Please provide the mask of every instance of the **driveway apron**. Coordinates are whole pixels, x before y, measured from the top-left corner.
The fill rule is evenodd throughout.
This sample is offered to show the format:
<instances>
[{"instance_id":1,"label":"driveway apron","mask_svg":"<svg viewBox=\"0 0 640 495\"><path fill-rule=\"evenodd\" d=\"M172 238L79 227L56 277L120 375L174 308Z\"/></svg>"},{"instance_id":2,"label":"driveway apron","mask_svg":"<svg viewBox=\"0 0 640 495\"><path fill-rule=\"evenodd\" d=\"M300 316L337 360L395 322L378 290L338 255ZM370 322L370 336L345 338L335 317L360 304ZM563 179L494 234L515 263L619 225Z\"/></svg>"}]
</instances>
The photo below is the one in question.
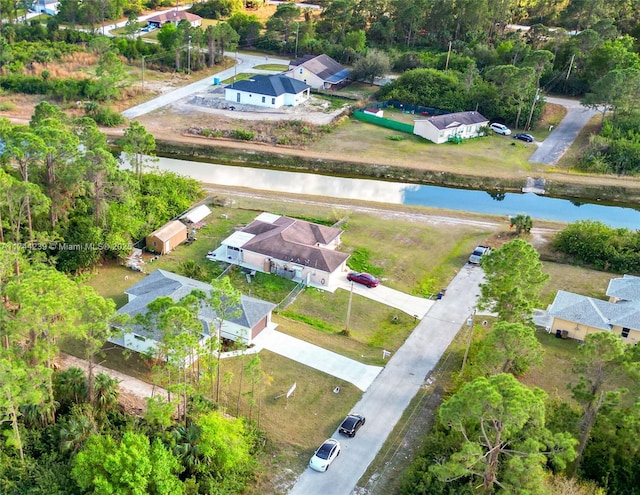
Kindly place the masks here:
<instances>
[{"instance_id":1,"label":"driveway apron","mask_svg":"<svg viewBox=\"0 0 640 495\"><path fill-rule=\"evenodd\" d=\"M366 365L328 350L272 329L266 329L258 335L254 341L255 345L287 358L351 383L365 392L383 368L382 367Z\"/></svg>"},{"instance_id":2,"label":"driveway apron","mask_svg":"<svg viewBox=\"0 0 640 495\"><path fill-rule=\"evenodd\" d=\"M423 385L426 379L458 332L473 312L479 295L479 285L483 279L483 273L480 267L466 264L448 286L445 298L436 302L399 350L393 355L384 369L377 377L353 409L366 417L366 423L352 440L334 433L333 437L341 441L342 451L327 473L318 473L307 468L301 475L289 493L293 495L350 495L391 432L409 403Z\"/></svg>"}]
</instances>

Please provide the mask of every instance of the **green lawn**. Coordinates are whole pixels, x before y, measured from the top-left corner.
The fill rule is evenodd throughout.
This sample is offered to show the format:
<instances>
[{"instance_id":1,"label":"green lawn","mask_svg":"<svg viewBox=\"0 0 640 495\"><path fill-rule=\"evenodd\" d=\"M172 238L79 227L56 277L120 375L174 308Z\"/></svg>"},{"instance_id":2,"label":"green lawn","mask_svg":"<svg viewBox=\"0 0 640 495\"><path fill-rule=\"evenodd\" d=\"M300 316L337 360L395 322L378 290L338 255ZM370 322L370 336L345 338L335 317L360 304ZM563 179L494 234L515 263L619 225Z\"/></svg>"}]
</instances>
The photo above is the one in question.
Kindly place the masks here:
<instances>
[{"instance_id":1,"label":"green lawn","mask_svg":"<svg viewBox=\"0 0 640 495\"><path fill-rule=\"evenodd\" d=\"M287 65L279 64L270 64L267 63L263 64L257 65L253 67L254 69L263 70L275 71L279 71L283 72L288 70L289 67Z\"/></svg>"},{"instance_id":2,"label":"green lawn","mask_svg":"<svg viewBox=\"0 0 640 495\"><path fill-rule=\"evenodd\" d=\"M247 80L256 75L255 73L251 73L241 72L233 76L222 81L221 80L221 84L230 84L236 81L245 80Z\"/></svg>"},{"instance_id":3,"label":"green lawn","mask_svg":"<svg viewBox=\"0 0 640 495\"><path fill-rule=\"evenodd\" d=\"M527 161L534 149L524 143L503 136L493 135L464 141L459 144L434 144L418 136L406 134L406 139L399 141L391 141L388 136L399 135L398 131L359 121L351 118L338 125L330 134L326 134L309 146L310 151L320 152L331 150L335 156L357 156L359 160L396 165L405 165L409 163L419 163L426 167L432 165L446 172L455 172L483 176L489 169L492 176L514 177L513 175L534 173L545 169L539 164L532 164Z\"/></svg>"}]
</instances>

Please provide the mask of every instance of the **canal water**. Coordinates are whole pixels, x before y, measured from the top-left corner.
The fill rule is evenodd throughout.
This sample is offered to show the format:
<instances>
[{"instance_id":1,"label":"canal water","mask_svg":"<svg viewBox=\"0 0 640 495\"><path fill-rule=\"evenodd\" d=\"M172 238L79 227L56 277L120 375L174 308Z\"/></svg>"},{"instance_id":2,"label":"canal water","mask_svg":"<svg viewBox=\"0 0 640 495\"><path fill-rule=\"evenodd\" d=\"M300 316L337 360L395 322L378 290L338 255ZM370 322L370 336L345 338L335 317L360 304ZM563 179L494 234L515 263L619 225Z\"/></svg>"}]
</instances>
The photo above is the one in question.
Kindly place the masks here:
<instances>
[{"instance_id":1,"label":"canal water","mask_svg":"<svg viewBox=\"0 0 640 495\"><path fill-rule=\"evenodd\" d=\"M363 179L344 178L304 173L245 167L222 165L162 157L152 164L162 170L169 170L192 178L204 183L288 193L370 201L391 204L431 207L452 210L504 216L511 216L523 213L534 219L557 221L569 223L580 220L595 220L617 228L640 229L640 211L634 208L602 205L595 203L580 203L566 199L553 198L529 193L510 193L498 194L481 191Z\"/></svg>"}]
</instances>

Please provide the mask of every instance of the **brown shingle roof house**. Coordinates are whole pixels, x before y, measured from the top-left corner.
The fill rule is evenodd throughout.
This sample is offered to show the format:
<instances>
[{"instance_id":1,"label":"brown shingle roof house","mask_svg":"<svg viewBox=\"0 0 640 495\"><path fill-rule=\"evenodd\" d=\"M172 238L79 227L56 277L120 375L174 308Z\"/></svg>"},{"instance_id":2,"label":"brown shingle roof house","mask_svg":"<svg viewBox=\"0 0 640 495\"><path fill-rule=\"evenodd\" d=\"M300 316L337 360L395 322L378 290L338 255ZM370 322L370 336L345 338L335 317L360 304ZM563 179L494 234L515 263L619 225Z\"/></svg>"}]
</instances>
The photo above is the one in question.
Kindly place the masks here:
<instances>
[{"instance_id":1,"label":"brown shingle roof house","mask_svg":"<svg viewBox=\"0 0 640 495\"><path fill-rule=\"evenodd\" d=\"M209 259L239 265L253 270L276 274L293 280L320 287L328 286L332 276L345 270L349 255L335 250L341 243L341 229L324 226L305 221L263 212L252 222L241 230L234 233L223 241L220 247L208 255Z\"/></svg>"}]
</instances>

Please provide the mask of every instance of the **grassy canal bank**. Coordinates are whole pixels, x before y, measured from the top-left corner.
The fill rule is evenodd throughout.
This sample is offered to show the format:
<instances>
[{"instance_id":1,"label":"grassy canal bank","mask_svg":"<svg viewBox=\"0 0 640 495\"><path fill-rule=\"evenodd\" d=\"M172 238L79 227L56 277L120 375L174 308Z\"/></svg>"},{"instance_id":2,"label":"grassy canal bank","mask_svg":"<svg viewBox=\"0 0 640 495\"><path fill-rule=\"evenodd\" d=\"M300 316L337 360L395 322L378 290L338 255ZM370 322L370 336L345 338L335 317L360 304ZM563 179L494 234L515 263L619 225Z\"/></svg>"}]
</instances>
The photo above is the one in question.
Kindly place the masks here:
<instances>
[{"instance_id":1,"label":"grassy canal bank","mask_svg":"<svg viewBox=\"0 0 640 495\"><path fill-rule=\"evenodd\" d=\"M370 163L348 159L328 158L305 154L304 151L255 145L246 143L186 137L177 140L165 139L157 140L156 151L158 155L191 160L241 166L360 178L501 192L520 192L525 185L527 175L520 173L510 175L502 173L493 175L491 169L485 170L486 175L428 167L417 167L413 164L393 165L382 163ZM640 183L630 178L576 174L552 171L530 175L534 177L544 178L546 182L546 195L555 197L570 198L622 205L633 205L640 202Z\"/></svg>"}]
</instances>

